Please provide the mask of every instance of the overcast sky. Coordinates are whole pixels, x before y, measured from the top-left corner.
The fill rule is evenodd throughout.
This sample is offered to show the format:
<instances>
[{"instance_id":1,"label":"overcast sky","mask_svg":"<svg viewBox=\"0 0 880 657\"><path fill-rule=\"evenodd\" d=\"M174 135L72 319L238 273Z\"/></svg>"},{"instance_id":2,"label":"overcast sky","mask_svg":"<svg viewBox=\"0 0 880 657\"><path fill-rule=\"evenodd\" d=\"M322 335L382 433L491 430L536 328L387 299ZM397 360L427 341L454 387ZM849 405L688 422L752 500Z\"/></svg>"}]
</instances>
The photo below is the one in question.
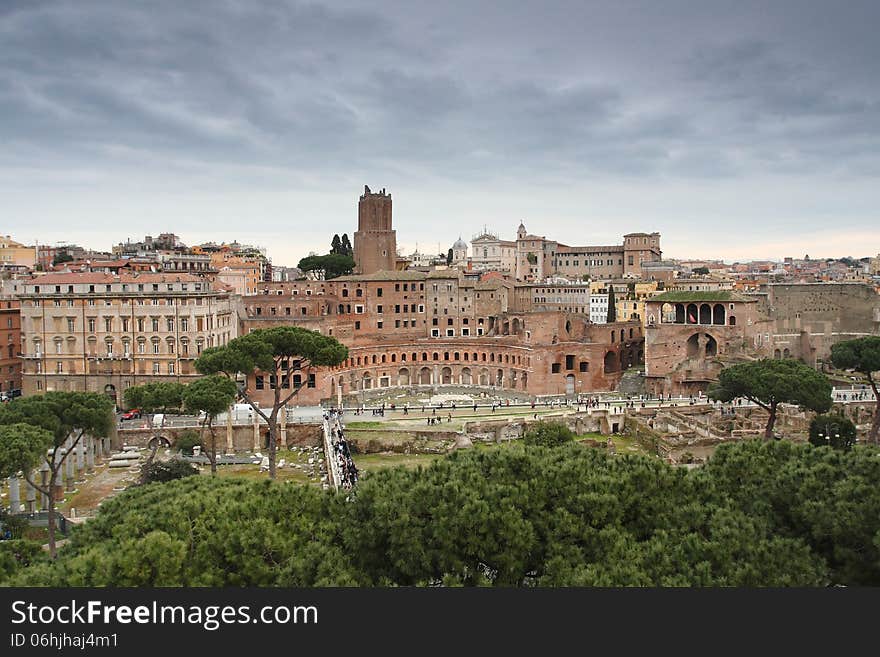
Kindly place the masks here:
<instances>
[{"instance_id":1,"label":"overcast sky","mask_svg":"<svg viewBox=\"0 0 880 657\"><path fill-rule=\"evenodd\" d=\"M624 232L660 231L665 256L729 259L876 255L880 249L880 1L584 1L386 0L316 3L251 0L69 0L0 0L0 231L24 242L69 240L105 250L118 241L169 231L192 243L235 239L265 245L276 264L294 264L310 251L327 252L331 235L356 230L356 204L365 184L392 192L398 243L405 251L447 249L460 234L468 241L485 226L511 240L520 221L531 231L571 245L619 243Z\"/></svg>"}]
</instances>

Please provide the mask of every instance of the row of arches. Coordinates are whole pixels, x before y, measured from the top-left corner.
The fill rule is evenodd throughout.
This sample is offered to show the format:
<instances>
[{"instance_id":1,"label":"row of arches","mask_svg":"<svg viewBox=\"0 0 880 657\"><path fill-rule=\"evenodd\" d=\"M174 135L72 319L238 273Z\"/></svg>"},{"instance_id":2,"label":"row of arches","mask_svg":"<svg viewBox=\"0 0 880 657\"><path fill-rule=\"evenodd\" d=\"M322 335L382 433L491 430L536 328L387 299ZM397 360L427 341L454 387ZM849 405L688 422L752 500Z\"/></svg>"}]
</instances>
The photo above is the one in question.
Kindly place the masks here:
<instances>
[{"instance_id":1,"label":"row of arches","mask_svg":"<svg viewBox=\"0 0 880 657\"><path fill-rule=\"evenodd\" d=\"M467 385L527 390L529 379L529 372L517 369L493 368L482 367L478 368L445 366L439 367L403 367L390 371L366 371L361 373L351 372L348 377L339 376L331 380L334 395L337 386L345 393L379 388L445 385Z\"/></svg>"},{"instance_id":2,"label":"row of arches","mask_svg":"<svg viewBox=\"0 0 880 657\"><path fill-rule=\"evenodd\" d=\"M732 315L728 317L724 304L717 304L711 305L707 303L698 304L694 303L687 304L681 303L672 304L664 303L661 310L662 316L661 321L668 323L704 325L736 325L736 317Z\"/></svg>"}]
</instances>

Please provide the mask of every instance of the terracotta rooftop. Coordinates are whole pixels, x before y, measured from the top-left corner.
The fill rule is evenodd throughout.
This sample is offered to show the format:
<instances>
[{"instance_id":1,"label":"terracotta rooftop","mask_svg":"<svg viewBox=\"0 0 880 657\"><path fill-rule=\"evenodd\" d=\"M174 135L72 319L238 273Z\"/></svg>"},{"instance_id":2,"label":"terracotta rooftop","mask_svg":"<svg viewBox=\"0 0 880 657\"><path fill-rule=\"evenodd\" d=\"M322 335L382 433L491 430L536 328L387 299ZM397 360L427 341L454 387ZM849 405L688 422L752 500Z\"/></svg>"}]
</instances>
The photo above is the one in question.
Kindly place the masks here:
<instances>
[{"instance_id":1,"label":"terracotta rooftop","mask_svg":"<svg viewBox=\"0 0 880 657\"><path fill-rule=\"evenodd\" d=\"M204 282L202 278L187 273L122 273L118 275L98 272L69 272L65 273L51 273L35 277L24 282L28 284L43 285L78 284L147 283Z\"/></svg>"}]
</instances>

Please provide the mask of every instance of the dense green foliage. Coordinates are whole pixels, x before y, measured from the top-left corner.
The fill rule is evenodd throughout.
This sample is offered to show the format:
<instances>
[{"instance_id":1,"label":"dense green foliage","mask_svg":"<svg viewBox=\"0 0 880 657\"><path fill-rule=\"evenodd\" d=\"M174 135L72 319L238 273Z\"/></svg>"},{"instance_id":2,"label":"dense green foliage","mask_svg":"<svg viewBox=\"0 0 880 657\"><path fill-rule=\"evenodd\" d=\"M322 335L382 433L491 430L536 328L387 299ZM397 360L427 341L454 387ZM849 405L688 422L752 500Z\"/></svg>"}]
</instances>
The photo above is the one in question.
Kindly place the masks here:
<instances>
[{"instance_id":1,"label":"dense green foliage","mask_svg":"<svg viewBox=\"0 0 880 657\"><path fill-rule=\"evenodd\" d=\"M179 433L172 446L172 450L183 454L187 456L193 456L193 447L198 446L202 446L202 440L198 432L193 430L184 430Z\"/></svg>"},{"instance_id":2,"label":"dense green foliage","mask_svg":"<svg viewBox=\"0 0 880 657\"><path fill-rule=\"evenodd\" d=\"M0 541L0 584L24 568L40 561L45 561L47 556L39 542L22 539Z\"/></svg>"},{"instance_id":3,"label":"dense green foliage","mask_svg":"<svg viewBox=\"0 0 880 657\"><path fill-rule=\"evenodd\" d=\"M304 272L311 271L323 272L323 279L328 280L344 275L351 274L355 266L355 262L352 256L344 254L330 254L322 255L308 256L300 260L297 267Z\"/></svg>"},{"instance_id":4,"label":"dense green foliage","mask_svg":"<svg viewBox=\"0 0 880 657\"><path fill-rule=\"evenodd\" d=\"M803 541L823 560L829 582L835 584L880 586L880 451L873 447L857 446L847 451L793 444L787 441L764 443L750 441L736 445L728 445L718 450L705 467L696 473L698 478L709 482L731 499L740 509L763 524L777 537Z\"/></svg>"},{"instance_id":5,"label":"dense green foliage","mask_svg":"<svg viewBox=\"0 0 880 657\"><path fill-rule=\"evenodd\" d=\"M809 442L816 446L824 446L829 445L836 449L850 449L856 442L856 428L852 421L845 417L835 414L823 414L817 416L811 421L809 429Z\"/></svg>"},{"instance_id":6,"label":"dense green foliage","mask_svg":"<svg viewBox=\"0 0 880 657\"><path fill-rule=\"evenodd\" d=\"M874 372L880 372L880 336L869 336L862 338L840 342L831 346L831 361L837 368L850 369L865 374L874 393L876 401L873 420L868 436L868 442L880 443L880 391L877 380L874 376Z\"/></svg>"},{"instance_id":7,"label":"dense green foliage","mask_svg":"<svg viewBox=\"0 0 880 657\"><path fill-rule=\"evenodd\" d=\"M768 411L769 416L765 431L765 438L772 438L779 403L793 404L820 413L828 412L832 405L832 387L827 377L808 366L795 360L762 359L733 365L722 370L719 375L719 381L707 391L710 398L725 402L742 397L750 400Z\"/></svg>"},{"instance_id":8,"label":"dense green foliage","mask_svg":"<svg viewBox=\"0 0 880 657\"><path fill-rule=\"evenodd\" d=\"M559 422L545 421L541 421L530 426L523 436L523 440L524 444L532 446L555 447L574 441L575 435L567 426Z\"/></svg>"},{"instance_id":9,"label":"dense green foliage","mask_svg":"<svg viewBox=\"0 0 880 657\"><path fill-rule=\"evenodd\" d=\"M343 234L341 240L338 234L335 233L331 241L331 248L329 253L332 255L340 255L352 257L353 255L353 249L348 237L347 234Z\"/></svg>"},{"instance_id":10,"label":"dense green foliage","mask_svg":"<svg viewBox=\"0 0 880 657\"><path fill-rule=\"evenodd\" d=\"M5 425L0 425L0 480L15 475L20 472L26 472L37 466L53 443L53 435L47 429L22 422Z\"/></svg>"},{"instance_id":11,"label":"dense green foliage","mask_svg":"<svg viewBox=\"0 0 880 657\"><path fill-rule=\"evenodd\" d=\"M197 468L188 462L180 458L173 458L166 461L156 461L154 460L143 466L145 471L142 476L143 483L166 482L194 475L198 475L199 472Z\"/></svg>"},{"instance_id":12,"label":"dense green foliage","mask_svg":"<svg viewBox=\"0 0 880 657\"><path fill-rule=\"evenodd\" d=\"M130 408L138 408L145 414L160 413L167 413L170 409L179 412L183 406L183 393L186 387L182 384L171 382L153 382L127 388L124 393L125 404Z\"/></svg>"},{"instance_id":13,"label":"dense green foliage","mask_svg":"<svg viewBox=\"0 0 880 657\"><path fill-rule=\"evenodd\" d=\"M0 505L0 537L5 537L7 532L11 533L11 538L16 539L23 538L25 531L29 525L27 518L20 515L11 515ZM19 512L16 509L16 514Z\"/></svg>"},{"instance_id":14,"label":"dense green foliage","mask_svg":"<svg viewBox=\"0 0 880 657\"><path fill-rule=\"evenodd\" d=\"M193 477L140 487L105 502L96 518L74 530L69 544L54 563L38 564L9 579L8 583L29 585L218 586L414 585L771 586L878 585L880 578L880 455L875 448L856 447L848 452L789 443L752 441L721 446L706 466L691 473L642 456L613 456L577 445L458 451L422 470L384 469L365 477L353 493L324 492L312 487L224 478Z\"/></svg>"}]
</instances>

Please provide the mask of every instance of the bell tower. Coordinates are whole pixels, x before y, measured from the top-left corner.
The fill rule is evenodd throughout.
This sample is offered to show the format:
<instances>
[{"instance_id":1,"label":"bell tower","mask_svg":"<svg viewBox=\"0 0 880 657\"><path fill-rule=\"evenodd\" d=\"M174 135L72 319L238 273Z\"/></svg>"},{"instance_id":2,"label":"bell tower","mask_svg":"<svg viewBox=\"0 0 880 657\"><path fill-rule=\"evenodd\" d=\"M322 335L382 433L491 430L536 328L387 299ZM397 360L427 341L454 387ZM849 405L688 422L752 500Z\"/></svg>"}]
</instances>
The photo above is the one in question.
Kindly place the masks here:
<instances>
[{"instance_id":1,"label":"bell tower","mask_svg":"<svg viewBox=\"0 0 880 657\"><path fill-rule=\"evenodd\" d=\"M395 271L396 261L396 233L392 227L392 204L391 195L386 193L384 188L379 193L374 193L365 185L364 194L360 196L358 208L358 229L354 234L353 246L355 263L355 274L371 274L381 270Z\"/></svg>"}]
</instances>

